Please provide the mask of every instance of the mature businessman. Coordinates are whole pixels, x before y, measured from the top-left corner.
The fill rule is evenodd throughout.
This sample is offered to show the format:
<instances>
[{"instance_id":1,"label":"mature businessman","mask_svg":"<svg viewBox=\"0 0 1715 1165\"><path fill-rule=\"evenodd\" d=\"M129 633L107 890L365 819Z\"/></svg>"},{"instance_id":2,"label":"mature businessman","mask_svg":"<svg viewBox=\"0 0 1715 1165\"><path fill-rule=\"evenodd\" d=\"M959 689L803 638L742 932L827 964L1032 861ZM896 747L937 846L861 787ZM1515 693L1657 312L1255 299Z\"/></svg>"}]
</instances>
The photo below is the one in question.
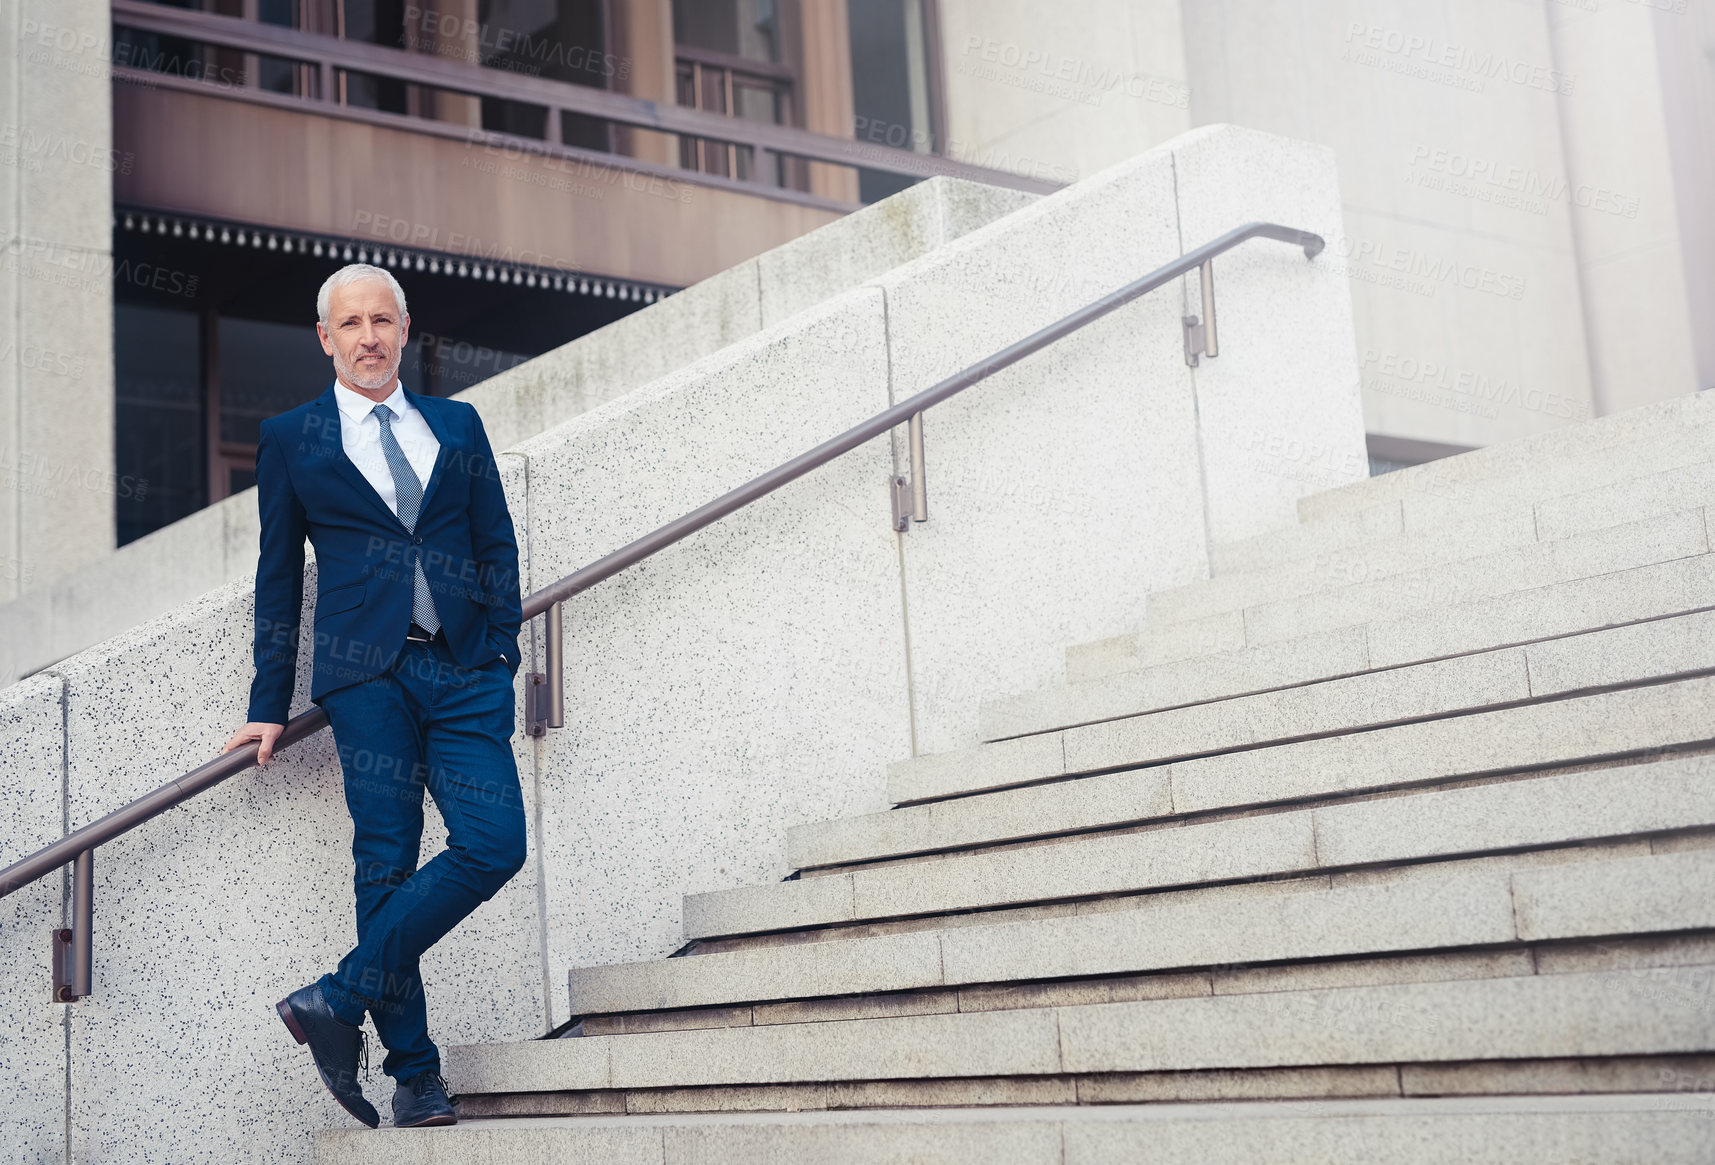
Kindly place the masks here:
<instances>
[{"instance_id":1,"label":"mature businessman","mask_svg":"<svg viewBox=\"0 0 1715 1165\"><path fill-rule=\"evenodd\" d=\"M331 972L276 1005L293 1038L308 1045L323 1081L347 1111L373 1128L380 1120L356 1078L366 1011L388 1051L382 1070L396 1081L394 1124L404 1126L452 1124L457 1116L441 1079L438 1049L429 1038L419 956L515 874L525 858L525 819L511 746L521 607L514 531L483 425L470 404L408 392L397 377L409 324L404 293L390 272L356 263L330 275L317 296L318 336L337 373L335 383L315 400L263 423L255 470L262 532L256 582L254 669L247 722L225 748L258 741L258 760L266 764L287 719L296 672L306 536L317 551L311 699L326 712L337 746L353 828L357 944ZM447 848L418 869L424 789L433 797L448 830Z\"/></svg>"}]
</instances>

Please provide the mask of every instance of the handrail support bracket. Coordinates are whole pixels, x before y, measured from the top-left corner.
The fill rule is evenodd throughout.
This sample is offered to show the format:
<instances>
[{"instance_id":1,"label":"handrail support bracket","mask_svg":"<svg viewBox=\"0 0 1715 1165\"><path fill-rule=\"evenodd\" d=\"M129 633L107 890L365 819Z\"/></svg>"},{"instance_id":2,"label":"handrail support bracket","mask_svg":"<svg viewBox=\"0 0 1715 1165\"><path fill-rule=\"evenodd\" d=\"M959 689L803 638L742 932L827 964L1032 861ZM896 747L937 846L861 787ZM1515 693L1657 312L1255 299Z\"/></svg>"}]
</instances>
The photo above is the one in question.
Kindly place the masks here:
<instances>
[{"instance_id":1,"label":"handrail support bracket","mask_svg":"<svg viewBox=\"0 0 1715 1165\"><path fill-rule=\"evenodd\" d=\"M893 524L895 532L907 532L911 521L922 522L928 520L923 427L923 411L912 413L908 423L908 444L910 463L910 477L896 476L892 482Z\"/></svg>"},{"instance_id":2,"label":"handrail support bracket","mask_svg":"<svg viewBox=\"0 0 1715 1165\"><path fill-rule=\"evenodd\" d=\"M55 1002L74 1002L92 993L93 870L93 849L85 849L73 861L73 886L72 927L55 929L52 933L53 949L53 998Z\"/></svg>"},{"instance_id":3,"label":"handrail support bracket","mask_svg":"<svg viewBox=\"0 0 1715 1165\"><path fill-rule=\"evenodd\" d=\"M545 736L549 728L561 728L564 724L563 669L563 603L555 602L546 609L544 620L545 655L545 671L528 673L525 692L526 734L533 737Z\"/></svg>"},{"instance_id":4,"label":"handrail support bracket","mask_svg":"<svg viewBox=\"0 0 1715 1165\"><path fill-rule=\"evenodd\" d=\"M1188 315L1183 317L1185 357L1188 366L1197 368L1201 356L1216 357L1218 353L1212 263L1212 256L1198 267L1202 316Z\"/></svg>"}]
</instances>

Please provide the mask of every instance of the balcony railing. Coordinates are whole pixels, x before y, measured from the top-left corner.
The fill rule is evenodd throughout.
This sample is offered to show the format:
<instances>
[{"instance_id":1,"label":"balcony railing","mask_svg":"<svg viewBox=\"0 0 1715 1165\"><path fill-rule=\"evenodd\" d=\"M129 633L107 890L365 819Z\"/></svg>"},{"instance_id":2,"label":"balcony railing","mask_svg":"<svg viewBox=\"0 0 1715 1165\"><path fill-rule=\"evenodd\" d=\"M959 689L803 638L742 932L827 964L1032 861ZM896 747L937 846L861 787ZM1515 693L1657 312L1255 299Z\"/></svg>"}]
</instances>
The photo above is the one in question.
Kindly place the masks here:
<instances>
[{"instance_id":1,"label":"balcony railing","mask_svg":"<svg viewBox=\"0 0 1715 1165\"><path fill-rule=\"evenodd\" d=\"M111 0L114 27L176 38L269 61L272 73L293 81L268 89L242 70L234 77L219 69L187 77L118 61L111 68L115 79L159 88L219 95L231 99L366 122L428 134L586 160L797 201L828 203L811 195L758 181L670 167L564 144L561 128L567 118L591 119L703 142L724 144L755 157L774 155L920 178L946 175L1034 193L1051 193L1060 184L933 155L634 97L602 89L482 66L467 61L343 39L211 13L168 7L140 0ZM350 86L340 82L353 78L381 78L473 98L496 98L545 110L542 138L496 132L427 117L388 112L349 103Z\"/></svg>"}]
</instances>

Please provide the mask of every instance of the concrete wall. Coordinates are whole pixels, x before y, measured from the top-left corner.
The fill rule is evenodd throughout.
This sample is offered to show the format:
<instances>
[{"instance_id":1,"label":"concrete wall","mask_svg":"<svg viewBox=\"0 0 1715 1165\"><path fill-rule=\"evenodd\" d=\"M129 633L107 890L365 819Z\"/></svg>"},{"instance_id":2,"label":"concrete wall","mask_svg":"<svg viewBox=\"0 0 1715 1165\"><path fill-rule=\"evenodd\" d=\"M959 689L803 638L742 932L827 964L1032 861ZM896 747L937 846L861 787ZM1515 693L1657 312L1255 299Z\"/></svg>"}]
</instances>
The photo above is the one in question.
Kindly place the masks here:
<instances>
[{"instance_id":1,"label":"concrete wall","mask_svg":"<svg viewBox=\"0 0 1715 1165\"><path fill-rule=\"evenodd\" d=\"M1213 0L1186 6L1194 120L1232 121L1329 144L1339 160L1349 246L1337 257L1352 284L1367 428L1373 433L1466 446L1481 445L1560 425L1593 412L1569 198L1531 191L1557 188L1566 173L1555 92L1544 86L1557 81L1544 4L1456 0L1431 7L1325 0L1286 7L1260 0ZM1520 62L1525 84L1470 66L1425 63L1447 53Z\"/></svg>"},{"instance_id":2,"label":"concrete wall","mask_svg":"<svg viewBox=\"0 0 1715 1165\"><path fill-rule=\"evenodd\" d=\"M947 116L945 152L961 159L1062 181L1075 181L1185 131L1193 125L1180 10L1176 0L951 0L940 0L942 75Z\"/></svg>"},{"instance_id":3,"label":"concrete wall","mask_svg":"<svg viewBox=\"0 0 1715 1165\"><path fill-rule=\"evenodd\" d=\"M1561 99L1579 280L1584 296L1593 391L1601 413L1620 411L1672 395L1715 386L1715 330L1710 327L1715 301L1715 230L1709 211L1715 196L1715 86L1709 82L1715 66L1715 18L1704 4L1677 5L1665 0L1662 8L1632 2L1591 9L1549 6L1557 59L1586 86L1585 100Z\"/></svg>"},{"instance_id":4,"label":"concrete wall","mask_svg":"<svg viewBox=\"0 0 1715 1165\"><path fill-rule=\"evenodd\" d=\"M109 87L104 68L89 69L88 44L109 42L109 9L105 0L0 0L0 602L43 584L113 549L115 533L114 400L112 331L111 186L113 174L136 160L112 150Z\"/></svg>"},{"instance_id":5,"label":"concrete wall","mask_svg":"<svg viewBox=\"0 0 1715 1165\"><path fill-rule=\"evenodd\" d=\"M501 450L689 363L795 312L1031 202L1036 196L948 178L935 178L740 264L667 299L457 394L479 408L494 447ZM91 564L0 608L0 684L5 684L147 620L254 570L259 532L254 491L247 489L102 557Z\"/></svg>"},{"instance_id":6,"label":"concrete wall","mask_svg":"<svg viewBox=\"0 0 1715 1165\"><path fill-rule=\"evenodd\" d=\"M1333 257L1351 283L1367 428L1397 450L1412 442L1466 447L1486 444L1715 385L1715 330L1697 326L1715 307L1715 227L1704 209L1715 196L1715 32L1709 7L1695 0L1450 0L1432 5L1402 5L1390 0L1077 0L948 0L942 4L949 138L954 151L1029 173L1085 173L1194 125L1240 124L1330 145L1339 163L1348 249Z\"/></svg>"},{"instance_id":7,"label":"concrete wall","mask_svg":"<svg viewBox=\"0 0 1715 1165\"><path fill-rule=\"evenodd\" d=\"M1281 244L1250 243L1221 267L1227 378L1186 368L1180 350L1180 289L1167 287L929 414L930 521L895 535L887 496L895 452L879 440L572 601L567 608L567 728L515 743L533 816L529 867L426 962L432 1031L446 1042L518 1039L563 1019L568 967L665 954L680 946L682 895L782 875L787 826L883 807L885 765L921 751L974 743L979 701L1054 678L1067 637L1131 626L1148 590L1204 576L1210 528L1244 532L1283 518L1310 488L1363 475L1345 282ZM63 910L56 885L5 901L16 923L0 932L0 962L15 988L0 998L0 1058L28 1085L9 1098L8 1127L52 1161L69 1119L71 1161L309 1161L312 1130L346 1123L272 1013L271 1002L328 966L351 943L348 832L330 740L316 737L97 852L95 997L71 1006L45 1001L45 929ZM1327 150L1246 131L1211 127L1117 166L518 444L501 459L532 589L618 546L1091 297L1068 269L1117 284L1161 265L1228 216L1291 215L1337 239L1336 182ZM0 695L0 758L13 767L0 842L8 857L95 817L211 756L243 714L252 596L242 579L72 658ZM1325 482L1265 459L1231 418L1249 412L1280 437L1334 457ZM1274 202L1232 194L1230 175L1261 174Z\"/></svg>"}]
</instances>

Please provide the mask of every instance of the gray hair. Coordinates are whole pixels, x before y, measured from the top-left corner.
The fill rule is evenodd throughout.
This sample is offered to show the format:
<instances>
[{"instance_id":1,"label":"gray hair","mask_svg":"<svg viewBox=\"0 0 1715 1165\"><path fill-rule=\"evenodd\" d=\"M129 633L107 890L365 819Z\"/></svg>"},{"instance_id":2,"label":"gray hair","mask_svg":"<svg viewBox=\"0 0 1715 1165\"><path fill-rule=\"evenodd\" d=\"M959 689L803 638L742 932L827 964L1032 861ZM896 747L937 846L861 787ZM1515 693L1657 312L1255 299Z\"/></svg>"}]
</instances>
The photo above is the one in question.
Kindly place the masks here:
<instances>
[{"instance_id":1,"label":"gray hair","mask_svg":"<svg viewBox=\"0 0 1715 1165\"><path fill-rule=\"evenodd\" d=\"M353 263L342 267L327 278L318 291L316 302L318 321L325 327L329 320L331 292L336 288L341 287L368 279L377 279L386 283L391 290L396 302L399 315L402 319L408 315L405 294L400 284L388 270L366 263Z\"/></svg>"}]
</instances>

